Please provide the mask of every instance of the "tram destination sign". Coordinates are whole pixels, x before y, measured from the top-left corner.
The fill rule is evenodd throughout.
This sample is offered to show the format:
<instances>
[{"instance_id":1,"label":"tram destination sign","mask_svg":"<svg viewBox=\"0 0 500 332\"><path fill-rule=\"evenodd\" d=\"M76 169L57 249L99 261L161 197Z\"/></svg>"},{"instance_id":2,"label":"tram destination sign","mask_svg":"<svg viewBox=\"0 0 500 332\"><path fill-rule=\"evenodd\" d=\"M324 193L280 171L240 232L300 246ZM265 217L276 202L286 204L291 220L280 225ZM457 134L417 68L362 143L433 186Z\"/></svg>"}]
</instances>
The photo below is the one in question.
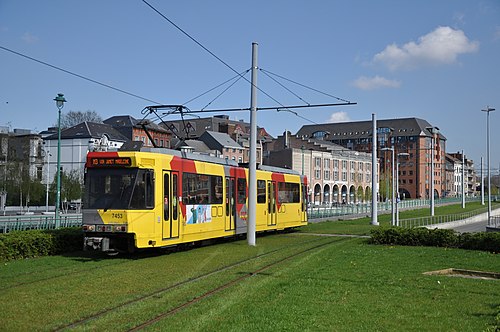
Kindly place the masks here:
<instances>
[{"instance_id":1,"label":"tram destination sign","mask_svg":"<svg viewBox=\"0 0 500 332\"><path fill-rule=\"evenodd\" d=\"M94 157L90 158L90 166L93 167L122 167L131 166L131 158L127 157Z\"/></svg>"}]
</instances>

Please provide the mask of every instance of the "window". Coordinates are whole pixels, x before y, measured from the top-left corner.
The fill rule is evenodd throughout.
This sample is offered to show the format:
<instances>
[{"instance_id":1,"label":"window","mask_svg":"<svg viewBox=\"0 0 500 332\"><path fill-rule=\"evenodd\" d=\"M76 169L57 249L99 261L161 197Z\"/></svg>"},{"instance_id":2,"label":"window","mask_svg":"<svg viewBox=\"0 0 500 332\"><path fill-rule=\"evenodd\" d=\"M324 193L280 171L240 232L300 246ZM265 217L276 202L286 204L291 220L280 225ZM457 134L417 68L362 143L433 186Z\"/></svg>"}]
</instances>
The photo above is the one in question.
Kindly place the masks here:
<instances>
[{"instance_id":1,"label":"window","mask_svg":"<svg viewBox=\"0 0 500 332\"><path fill-rule=\"evenodd\" d=\"M329 169L330 167L330 159L324 159L324 168L325 168Z\"/></svg>"},{"instance_id":2,"label":"window","mask_svg":"<svg viewBox=\"0 0 500 332\"><path fill-rule=\"evenodd\" d=\"M257 202L258 204L262 204L266 203L266 184L264 180L257 180Z\"/></svg>"},{"instance_id":3,"label":"window","mask_svg":"<svg viewBox=\"0 0 500 332\"><path fill-rule=\"evenodd\" d=\"M342 160L342 167L343 169L347 169L347 161L346 160Z\"/></svg>"},{"instance_id":4,"label":"window","mask_svg":"<svg viewBox=\"0 0 500 332\"><path fill-rule=\"evenodd\" d=\"M342 174L342 181L347 181L347 172L343 171Z\"/></svg>"},{"instance_id":5,"label":"window","mask_svg":"<svg viewBox=\"0 0 500 332\"><path fill-rule=\"evenodd\" d=\"M334 163L334 169L338 169L339 165L339 160L336 160L335 158Z\"/></svg>"},{"instance_id":6,"label":"window","mask_svg":"<svg viewBox=\"0 0 500 332\"><path fill-rule=\"evenodd\" d=\"M334 179L332 180L337 181L339 180L339 172L338 171L334 171Z\"/></svg>"},{"instance_id":7,"label":"window","mask_svg":"<svg viewBox=\"0 0 500 332\"><path fill-rule=\"evenodd\" d=\"M330 171L328 170L324 170L324 180L330 180Z\"/></svg>"},{"instance_id":8,"label":"window","mask_svg":"<svg viewBox=\"0 0 500 332\"><path fill-rule=\"evenodd\" d=\"M247 187L245 178L238 178L237 183L237 202L238 204L242 204L246 203L247 190L246 187Z\"/></svg>"},{"instance_id":9,"label":"window","mask_svg":"<svg viewBox=\"0 0 500 332\"><path fill-rule=\"evenodd\" d=\"M185 204L222 204L223 184L222 177L220 176L200 174L190 173L183 173L183 191L182 195Z\"/></svg>"},{"instance_id":10,"label":"window","mask_svg":"<svg viewBox=\"0 0 500 332\"><path fill-rule=\"evenodd\" d=\"M321 167L321 158L317 157L315 157L315 166L317 167Z\"/></svg>"},{"instance_id":11,"label":"window","mask_svg":"<svg viewBox=\"0 0 500 332\"><path fill-rule=\"evenodd\" d=\"M106 169L88 168L84 185L87 189L83 204L87 207L93 209L151 209L154 205L154 191L153 170L133 168Z\"/></svg>"},{"instance_id":12,"label":"window","mask_svg":"<svg viewBox=\"0 0 500 332\"><path fill-rule=\"evenodd\" d=\"M300 185L297 183L278 182L278 202L283 203L299 203L300 201Z\"/></svg>"},{"instance_id":13,"label":"window","mask_svg":"<svg viewBox=\"0 0 500 332\"><path fill-rule=\"evenodd\" d=\"M316 179L320 179L321 177L321 170L315 170L315 177Z\"/></svg>"}]
</instances>

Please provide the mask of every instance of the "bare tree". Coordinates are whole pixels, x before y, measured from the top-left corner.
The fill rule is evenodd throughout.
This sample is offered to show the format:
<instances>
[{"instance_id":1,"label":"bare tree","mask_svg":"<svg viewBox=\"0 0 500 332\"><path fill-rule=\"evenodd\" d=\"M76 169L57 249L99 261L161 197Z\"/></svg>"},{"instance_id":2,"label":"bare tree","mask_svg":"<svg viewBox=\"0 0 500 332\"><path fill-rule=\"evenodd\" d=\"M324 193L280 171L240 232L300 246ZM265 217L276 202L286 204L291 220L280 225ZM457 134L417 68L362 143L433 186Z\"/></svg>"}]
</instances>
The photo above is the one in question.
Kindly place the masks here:
<instances>
[{"instance_id":1,"label":"bare tree","mask_svg":"<svg viewBox=\"0 0 500 332\"><path fill-rule=\"evenodd\" d=\"M72 127L86 121L90 122L101 123L103 121L100 115L95 111L91 111L89 110L85 112L79 111L70 111L66 113L61 113L61 128L63 129L67 128ZM53 127L57 127L57 123Z\"/></svg>"}]
</instances>

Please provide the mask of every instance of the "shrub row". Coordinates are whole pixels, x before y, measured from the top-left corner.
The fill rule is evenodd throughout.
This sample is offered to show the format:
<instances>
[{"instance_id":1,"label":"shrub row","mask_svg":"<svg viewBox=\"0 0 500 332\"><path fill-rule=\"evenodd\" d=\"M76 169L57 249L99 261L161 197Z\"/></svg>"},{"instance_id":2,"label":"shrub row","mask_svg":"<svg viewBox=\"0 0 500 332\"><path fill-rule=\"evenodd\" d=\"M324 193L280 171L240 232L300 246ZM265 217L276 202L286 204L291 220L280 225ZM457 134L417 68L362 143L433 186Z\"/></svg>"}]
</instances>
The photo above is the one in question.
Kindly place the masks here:
<instances>
[{"instance_id":1,"label":"shrub row","mask_svg":"<svg viewBox=\"0 0 500 332\"><path fill-rule=\"evenodd\" d=\"M55 230L38 230L16 231L5 234L0 234L0 260L10 260L27 258L52 255L75 251L82 249L83 237L81 228L62 228Z\"/></svg>"},{"instance_id":2,"label":"shrub row","mask_svg":"<svg viewBox=\"0 0 500 332\"><path fill-rule=\"evenodd\" d=\"M449 229L405 228L389 227L391 228L381 227L371 230L371 237L369 242L373 244L399 245L416 246L433 246L488 251L496 253L500 253L500 232L465 233L461 234Z\"/></svg>"}]
</instances>

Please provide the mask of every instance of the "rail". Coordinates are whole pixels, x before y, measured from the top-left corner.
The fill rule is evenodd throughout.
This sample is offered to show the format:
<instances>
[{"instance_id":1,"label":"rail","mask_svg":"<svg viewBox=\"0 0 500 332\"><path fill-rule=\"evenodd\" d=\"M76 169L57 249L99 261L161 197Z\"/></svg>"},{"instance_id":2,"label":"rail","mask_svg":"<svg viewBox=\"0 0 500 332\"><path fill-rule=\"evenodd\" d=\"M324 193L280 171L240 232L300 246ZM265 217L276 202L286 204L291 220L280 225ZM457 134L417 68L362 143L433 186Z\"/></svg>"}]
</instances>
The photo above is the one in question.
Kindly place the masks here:
<instances>
[{"instance_id":1,"label":"rail","mask_svg":"<svg viewBox=\"0 0 500 332\"><path fill-rule=\"evenodd\" d=\"M12 231L36 229L55 229L55 220L54 215L29 215L0 216L0 233L8 233ZM367 204L352 204L333 206L312 206L308 208L307 212L309 220L341 216L371 214L371 204ZM403 227L416 227L464 219L480 213L485 213L481 209L477 211L455 215L427 217L408 219L401 219L399 224ZM82 213L69 213L67 214L61 214L61 227L77 227L82 225ZM430 200L426 199L417 199L415 200L403 200L398 203L398 209L401 210L413 209L430 205ZM435 200L435 205L443 205L461 202L461 198L445 198ZM391 202L378 203L378 211L382 213L386 213L391 211ZM481 199L478 197L466 198L466 202L477 201ZM498 219L494 219L495 227L500 227L500 216ZM491 198L497 201L497 197Z\"/></svg>"},{"instance_id":2,"label":"rail","mask_svg":"<svg viewBox=\"0 0 500 332\"><path fill-rule=\"evenodd\" d=\"M0 217L0 233L8 233L12 231L20 231L36 229L42 230L49 229L55 229L55 215L18 215L14 216L6 216ZM60 214L60 223L61 227L77 227L82 225L82 214Z\"/></svg>"},{"instance_id":3,"label":"rail","mask_svg":"<svg viewBox=\"0 0 500 332\"><path fill-rule=\"evenodd\" d=\"M489 220L488 227L491 228L496 228L500 230L500 216L491 216Z\"/></svg>"},{"instance_id":4,"label":"rail","mask_svg":"<svg viewBox=\"0 0 500 332\"><path fill-rule=\"evenodd\" d=\"M487 212L487 208L478 209L473 211L456 214L447 215L431 216L422 217L405 219L401 219L399 222L400 226L404 228L408 228L421 227L438 224L445 223L467 219Z\"/></svg>"},{"instance_id":5,"label":"rail","mask_svg":"<svg viewBox=\"0 0 500 332\"><path fill-rule=\"evenodd\" d=\"M359 204L344 204L332 206L322 205L318 205L309 207L307 213L310 220L341 216L361 214L371 214L371 203L361 203ZM397 203L397 207L399 211L404 210L408 210L430 206L430 199L416 199L414 200L403 200ZM457 198L444 198L435 200L435 205L444 205L458 203L463 200L459 197ZM391 202L387 201L388 202L382 202L377 204L377 209L379 213L386 213L392 210ZM467 197L466 202L480 201L480 197Z\"/></svg>"}]
</instances>

